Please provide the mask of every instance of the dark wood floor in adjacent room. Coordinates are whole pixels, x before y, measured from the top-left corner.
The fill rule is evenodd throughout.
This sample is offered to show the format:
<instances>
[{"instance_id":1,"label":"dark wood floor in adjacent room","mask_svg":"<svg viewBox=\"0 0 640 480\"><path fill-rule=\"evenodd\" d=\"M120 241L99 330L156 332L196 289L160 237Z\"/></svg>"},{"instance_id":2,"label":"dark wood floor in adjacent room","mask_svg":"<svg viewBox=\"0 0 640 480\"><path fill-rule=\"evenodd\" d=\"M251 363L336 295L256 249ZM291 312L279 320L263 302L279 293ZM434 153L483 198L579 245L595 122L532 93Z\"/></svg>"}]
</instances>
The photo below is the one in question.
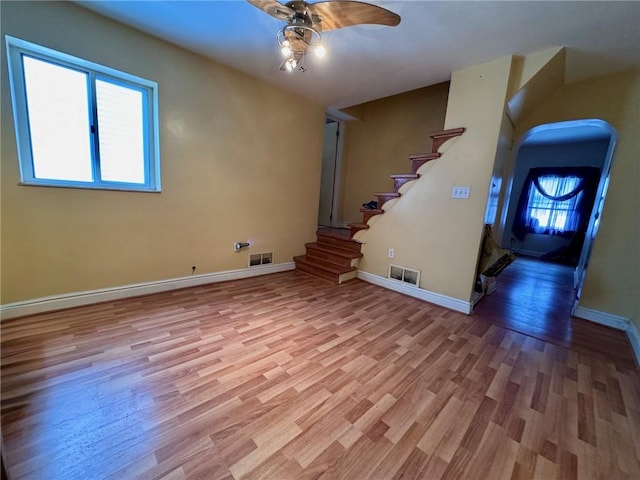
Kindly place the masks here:
<instances>
[{"instance_id":1,"label":"dark wood floor in adjacent room","mask_svg":"<svg viewBox=\"0 0 640 480\"><path fill-rule=\"evenodd\" d=\"M589 343L574 345L571 338L543 340L516 331L521 320L533 310L485 303L474 316L466 316L356 280L339 287L294 271L136 298L2 322L2 425L8 470L12 479L244 479L540 479L640 478L640 378L630 354L591 349ZM602 331L613 337L613 331L595 326L591 344L596 344ZM553 308L537 312L543 318L557 318ZM486 300L497 302L499 290Z\"/></svg>"},{"instance_id":2,"label":"dark wood floor in adjacent room","mask_svg":"<svg viewBox=\"0 0 640 480\"><path fill-rule=\"evenodd\" d=\"M527 257L518 257L515 262L508 266L497 278L497 288L495 292L483 298L474 309L473 316L487 320L491 322L537 338L581 351L598 351L606 354L622 364L629 362L633 355L630 345L625 334L620 331L570 316L575 296L573 277L574 267L539 260Z\"/></svg>"}]
</instances>

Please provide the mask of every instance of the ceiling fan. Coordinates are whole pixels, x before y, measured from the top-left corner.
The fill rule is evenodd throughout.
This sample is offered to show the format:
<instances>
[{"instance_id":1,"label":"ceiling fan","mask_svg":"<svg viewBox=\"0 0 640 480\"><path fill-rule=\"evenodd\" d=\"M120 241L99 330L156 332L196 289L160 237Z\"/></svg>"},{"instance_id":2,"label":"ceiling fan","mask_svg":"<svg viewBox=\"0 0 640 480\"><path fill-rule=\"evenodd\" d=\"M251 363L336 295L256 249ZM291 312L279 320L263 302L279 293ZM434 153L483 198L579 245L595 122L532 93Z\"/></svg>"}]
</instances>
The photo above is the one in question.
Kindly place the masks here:
<instances>
[{"instance_id":1,"label":"ceiling fan","mask_svg":"<svg viewBox=\"0 0 640 480\"><path fill-rule=\"evenodd\" d=\"M303 71L302 61L309 48L320 57L324 56L325 50L321 43L321 32L362 24L375 24L391 26L397 26L400 22L400 16L388 10L378 6L358 1L322 1L311 4L301 0L296 0L283 4L275 0L246 0L251 4L268 14L280 20L284 20L288 23L277 32L277 40L284 58L279 70L292 71L296 68Z\"/></svg>"}]
</instances>

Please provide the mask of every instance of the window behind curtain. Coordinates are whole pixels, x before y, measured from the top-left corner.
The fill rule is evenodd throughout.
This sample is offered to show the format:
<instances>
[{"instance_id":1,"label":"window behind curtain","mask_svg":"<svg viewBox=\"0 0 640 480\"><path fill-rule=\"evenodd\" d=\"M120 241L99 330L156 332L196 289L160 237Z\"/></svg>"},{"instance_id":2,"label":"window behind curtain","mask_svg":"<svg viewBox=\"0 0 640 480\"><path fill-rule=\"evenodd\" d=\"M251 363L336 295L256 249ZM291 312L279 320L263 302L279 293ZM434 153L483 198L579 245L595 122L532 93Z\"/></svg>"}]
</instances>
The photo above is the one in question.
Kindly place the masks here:
<instances>
[{"instance_id":1,"label":"window behind curtain","mask_svg":"<svg viewBox=\"0 0 640 480\"><path fill-rule=\"evenodd\" d=\"M527 203L526 217L529 219L528 224L530 231L537 233L555 234L570 233L576 232L579 224L579 217L577 208L583 195L581 191L565 201L553 200L544 196L534 184L529 190L529 197ZM548 175L538 178L538 184L545 193L553 197L561 197L573 191L579 185L581 178L573 176L565 177L554 175Z\"/></svg>"},{"instance_id":2,"label":"window behind curtain","mask_svg":"<svg viewBox=\"0 0 640 480\"><path fill-rule=\"evenodd\" d=\"M578 167L537 167L530 170L524 183L512 229L515 238L523 240L527 233L532 233L550 235L563 235L572 236L585 230L588 223L600 177L600 169L596 167L586 166Z\"/></svg>"}]
</instances>

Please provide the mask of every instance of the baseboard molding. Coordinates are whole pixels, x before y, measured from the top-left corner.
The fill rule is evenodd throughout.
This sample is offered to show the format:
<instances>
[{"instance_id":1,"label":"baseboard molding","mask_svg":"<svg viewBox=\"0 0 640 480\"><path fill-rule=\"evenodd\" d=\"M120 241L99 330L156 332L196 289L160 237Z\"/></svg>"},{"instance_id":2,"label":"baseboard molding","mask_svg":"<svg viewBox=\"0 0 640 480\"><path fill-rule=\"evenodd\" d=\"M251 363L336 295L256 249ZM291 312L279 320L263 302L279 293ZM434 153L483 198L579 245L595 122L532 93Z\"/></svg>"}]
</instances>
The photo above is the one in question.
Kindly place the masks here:
<instances>
[{"instance_id":1,"label":"baseboard molding","mask_svg":"<svg viewBox=\"0 0 640 480\"><path fill-rule=\"evenodd\" d=\"M638 365L640 365L640 329L630 319L620 316L607 313L577 305L574 310L573 316L584 319L620 330L626 332Z\"/></svg>"},{"instance_id":2,"label":"baseboard molding","mask_svg":"<svg viewBox=\"0 0 640 480\"><path fill-rule=\"evenodd\" d=\"M637 365L640 366L640 328L633 322L629 322L629 326L627 330L627 334L635 356Z\"/></svg>"},{"instance_id":3,"label":"baseboard molding","mask_svg":"<svg viewBox=\"0 0 640 480\"><path fill-rule=\"evenodd\" d=\"M357 278L369 283L376 285L425 301L466 314L470 314L472 309L471 302L465 301L419 288L408 284L386 278L366 272L358 269Z\"/></svg>"},{"instance_id":4,"label":"baseboard molding","mask_svg":"<svg viewBox=\"0 0 640 480\"><path fill-rule=\"evenodd\" d=\"M573 315L576 317L584 319L620 330L627 331L630 322L627 318L592 309L577 305L574 310Z\"/></svg>"},{"instance_id":5,"label":"baseboard molding","mask_svg":"<svg viewBox=\"0 0 640 480\"><path fill-rule=\"evenodd\" d=\"M175 278L153 282L149 282L95 290L46 297L4 305L0 305L0 319L3 320L90 304L167 291L183 288L246 278L292 270L296 267L294 262L288 262L255 267Z\"/></svg>"}]
</instances>

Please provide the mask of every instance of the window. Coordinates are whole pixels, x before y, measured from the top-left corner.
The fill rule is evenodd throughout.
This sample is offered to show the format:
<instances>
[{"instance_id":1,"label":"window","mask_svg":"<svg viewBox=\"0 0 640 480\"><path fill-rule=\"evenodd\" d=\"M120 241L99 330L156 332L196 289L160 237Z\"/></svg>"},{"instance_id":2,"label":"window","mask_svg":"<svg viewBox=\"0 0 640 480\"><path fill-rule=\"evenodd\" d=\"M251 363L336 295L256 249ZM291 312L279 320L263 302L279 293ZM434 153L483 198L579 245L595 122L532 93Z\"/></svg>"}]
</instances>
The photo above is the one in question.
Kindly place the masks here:
<instances>
[{"instance_id":1,"label":"window","mask_svg":"<svg viewBox=\"0 0 640 480\"><path fill-rule=\"evenodd\" d=\"M584 166L577 167L540 167L530 169L523 186L522 192L520 196L512 230L514 237L523 240L526 234L531 233L547 235L561 235L570 237L585 230L589 220L600 178L600 169L596 167Z\"/></svg>"},{"instance_id":2,"label":"window","mask_svg":"<svg viewBox=\"0 0 640 480\"><path fill-rule=\"evenodd\" d=\"M149 191L160 191L157 87L156 83L14 38L6 36L9 70L21 176L23 184L52 186Z\"/></svg>"},{"instance_id":3,"label":"window","mask_svg":"<svg viewBox=\"0 0 640 480\"><path fill-rule=\"evenodd\" d=\"M538 233L557 234L576 231L579 217L576 213L579 202L583 193L581 189L565 200L555 200L559 198L564 198L576 190L580 185L582 179L574 176L564 177L550 175L538 178L529 192L529 198L527 208L527 214L531 231Z\"/></svg>"}]
</instances>

